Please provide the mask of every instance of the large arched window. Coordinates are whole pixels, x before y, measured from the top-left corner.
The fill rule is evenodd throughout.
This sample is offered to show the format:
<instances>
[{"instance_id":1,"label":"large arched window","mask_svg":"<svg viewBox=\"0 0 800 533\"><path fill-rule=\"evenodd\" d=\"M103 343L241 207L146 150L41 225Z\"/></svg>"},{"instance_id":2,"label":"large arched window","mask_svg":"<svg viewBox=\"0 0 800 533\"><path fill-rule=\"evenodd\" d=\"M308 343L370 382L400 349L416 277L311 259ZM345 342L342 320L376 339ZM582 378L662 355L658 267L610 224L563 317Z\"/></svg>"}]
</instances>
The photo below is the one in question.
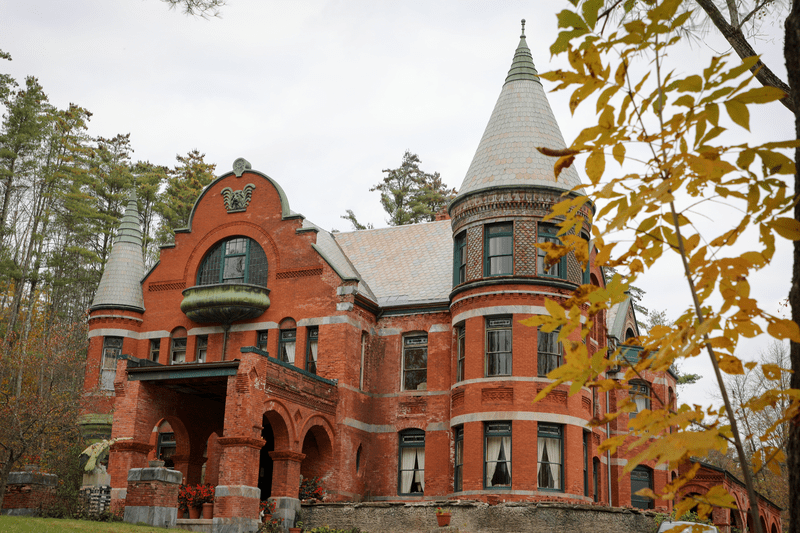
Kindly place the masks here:
<instances>
[{"instance_id":1,"label":"large arched window","mask_svg":"<svg viewBox=\"0 0 800 533\"><path fill-rule=\"evenodd\" d=\"M257 242L246 237L237 236L226 239L215 244L202 260L198 274L197 285L205 285L221 283L246 283L255 285L266 286L268 267L267 260L263 250Z\"/></svg>"}]
</instances>

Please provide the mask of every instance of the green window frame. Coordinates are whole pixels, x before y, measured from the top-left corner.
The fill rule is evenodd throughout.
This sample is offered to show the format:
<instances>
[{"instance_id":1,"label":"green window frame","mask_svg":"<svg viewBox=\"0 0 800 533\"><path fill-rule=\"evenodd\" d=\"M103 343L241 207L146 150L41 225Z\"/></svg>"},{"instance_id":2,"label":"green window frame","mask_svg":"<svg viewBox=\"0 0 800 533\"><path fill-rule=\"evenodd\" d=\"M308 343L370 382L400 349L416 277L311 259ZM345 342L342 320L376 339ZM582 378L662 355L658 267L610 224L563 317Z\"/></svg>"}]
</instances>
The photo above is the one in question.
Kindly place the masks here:
<instances>
[{"instance_id":1,"label":"green window frame","mask_svg":"<svg viewBox=\"0 0 800 533\"><path fill-rule=\"evenodd\" d=\"M318 327L309 327L307 330L306 359L306 370L316 375L317 371L318 336L319 332Z\"/></svg>"},{"instance_id":2,"label":"green window frame","mask_svg":"<svg viewBox=\"0 0 800 533\"><path fill-rule=\"evenodd\" d=\"M491 276L512 275L514 267L513 254L513 222L503 222L505 223L490 224L485 226L485 240L484 255L485 259L484 274L486 277Z\"/></svg>"},{"instance_id":3,"label":"green window frame","mask_svg":"<svg viewBox=\"0 0 800 533\"><path fill-rule=\"evenodd\" d=\"M537 447L538 465L537 482L539 490L563 492L564 468L563 425L539 423L537 434Z\"/></svg>"},{"instance_id":4,"label":"green window frame","mask_svg":"<svg viewBox=\"0 0 800 533\"><path fill-rule=\"evenodd\" d=\"M454 287L466 281L466 231L464 231L455 237L454 242L454 258L453 285Z\"/></svg>"},{"instance_id":5,"label":"green window frame","mask_svg":"<svg viewBox=\"0 0 800 533\"><path fill-rule=\"evenodd\" d=\"M257 349L267 352L268 350L268 330L259 330L256 334L256 345Z\"/></svg>"},{"instance_id":6,"label":"green window frame","mask_svg":"<svg viewBox=\"0 0 800 533\"><path fill-rule=\"evenodd\" d=\"M566 256L562 257L559 261L550 265L545 264L546 251L537 247L537 274L540 276L557 278L562 279L566 279ZM555 244L561 244L561 240L557 236L558 231L557 227L540 224L538 227L538 243L543 243L547 242Z\"/></svg>"},{"instance_id":7,"label":"green window frame","mask_svg":"<svg viewBox=\"0 0 800 533\"><path fill-rule=\"evenodd\" d=\"M100 386L100 390L114 390L114 381L116 373L117 362L122 353L123 341L123 337L111 336L107 336L103 338L103 349L101 359Z\"/></svg>"},{"instance_id":8,"label":"green window frame","mask_svg":"<svg viewBox=\"0 0 800 533\"><path fill-rule=\"evenodd\" d=\"M551 372L563 364L563 348L562 343L558 341L559 329L552 332L543 332L539 326L537 333L537 373L539 377L545 377Z\"/></svg>"},{"instance_id":9,"label":"green window frame","mask_svg":"<svg viewBox=\"0 0 800 533\"><path fill-rule=\"evenodd\" d=\"M506 421L502 422L484 422L484 489L491 488L511 488L512 484L512 441L511 422Z\"/></svg>"},{"instance_id":10,"label":"green window frame","mask_svg":"<svg viewBox=\"0 0 800 533\"><path fill-rule=\"evenodd\" d=\"M426 390L427 386L427 369L428 339L427 334L414 334L403 337L403 386L402 390Z\"/></svg>"},{"instance_id":11,"label":"green window frame","mask_svg":"<svg viewBox=\"0 0 800 533\"><path fill-rule=\"evenodd\" d=\"M457 372L456 381L459 382L464 380L465 364L465 325L457 326Z\"/></svg>"},{"instance_id":12,"label":"green window frame","mask_svg":"<svg viewBox=\"0 0 800 533\"><path fill-rule=\"evenodd\" d=\"M196 337L196 357L195 361L198 363L206 363L208 344L208 335L201 335Z\"/></svg>"},{"instance_id":13,"label":"green window frame","mask_svg":"<svg viewBox=\"0 0 800 533\"><path fill-rule=\"evenodd\" d=\"M652 509L654 506L654 501L648 497L642 496L637 496L635 493L642 489L653 489L653 470L646 466L640 465L633 469L630 474L631 484L631 503L632 507L642 509Z\"/></svg>"},{"instance_id":14,"label":"green window frame","mask_svg":"<svg viewBox=\"0 0 800 533\"><path fill-rule=\"evenodd\" d=\"M279 359L286 363L295 364L296 356L296 329L286 329L280 331L279 346Z\"/></svg>"},{"instance_id":15,"label":"green window frame","mask_svg":"<svg viewBox=\"0 0 800 533\"><path fill-rule=\"evenodd\" d=\"M197 285L204 285L228 283L245 283L262 286L266 286L267 282L268 266L266 256L261 246L255 240L241 236L235 236L221 241L214 245L206 254L201 262L197 277Z\"/></svg>"},{"instance_id":16,"label":"green window frame","mask_svg":"<svg viewBox=\"0 0 800 533\"><path fill-rule=\"evenodd\" d=\"M513 342L512 331L512 321L511 317L490 317L485 320L486 329L485 377L512 375L512 346Z\"/></svg>"},{"instance_id":17,"label":"green window frame","mask_svg":"<svg viewBox=\"0 0 800 533\"><path fill-rule=\"evenodd\" d=\"M160 354L160 348L161 338L151 339L150 340L149 360L154 362L158 362Z\"/></svg>"},{"instance_id":18,"label":"green window frame","mask_svg":"<svg viewBox=\"0 0 800 533\"><path fill-rule=\"evenodd\" d=\"M416 495L420 496L424 494L425 478L425 432L420 429L409 429L399 432L398 467L398 495Z\"/></svg>"},{"instance_id":19,"label":"green window frame","mask_svg":"<svg viewBox=\"0 0 800 533\"><path fill-rule=\"evenodd\" d=\"M646 409L651 409L651 404L650 399L651 389L649 384L643 381L633 380L630 384L629 394L635 406L635 411L629 413L629 418L634 418L640 412Z\"/></svg>"},{"instance_id":20,"label":"green window frame","mask_svg":"<svg viewBox=\"0 0 800 533\"><path fill-rule=\"evenodd\" d=\"M174 467L173 456L176 454L177 446L176 438L174 432L164 432L158 434L157 448L156 455L157 459L164 461L166 467Z\"/></svg>"}]
</instances>

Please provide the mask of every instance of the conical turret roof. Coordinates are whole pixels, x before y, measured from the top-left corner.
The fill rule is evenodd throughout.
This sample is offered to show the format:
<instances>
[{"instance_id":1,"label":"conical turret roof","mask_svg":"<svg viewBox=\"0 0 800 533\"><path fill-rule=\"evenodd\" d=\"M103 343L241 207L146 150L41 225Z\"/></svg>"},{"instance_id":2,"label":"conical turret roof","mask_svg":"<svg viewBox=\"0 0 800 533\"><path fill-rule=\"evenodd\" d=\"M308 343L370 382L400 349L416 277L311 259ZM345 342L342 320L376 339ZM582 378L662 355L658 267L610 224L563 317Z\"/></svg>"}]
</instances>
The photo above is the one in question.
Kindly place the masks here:
<instances>
[{"instance_id":1,"label":"conical turret roof","mask_svg":"<svg viewBox=\"0 0 800 533\"><path fill-rule=\"evenodd\" d=\"M128 309L144 312L144 306L141 280L144 276L145 272L144 262L142 254L142 234L139 218L135 189L130 195L125 213L121 223L117 239L112 248L90 310L103 309Z\"/></svg>"},{"instance_id":2,"label":"conical turret roof","mask_svg":"<svg viewBox=\"0 0 800 533\"><path fill-rule=\"evenodd\" d=\"M506 80L471 164L459 191L458 197L480 190L506 186L544 186L568 190L582 183L574 166L564 170L556 180L553 168L557 158L545 156L537 151L537 146L563 150L566 145L539 78L525 36L523 19L522 24L523 31Z\"/></svg>"}]
</instances>

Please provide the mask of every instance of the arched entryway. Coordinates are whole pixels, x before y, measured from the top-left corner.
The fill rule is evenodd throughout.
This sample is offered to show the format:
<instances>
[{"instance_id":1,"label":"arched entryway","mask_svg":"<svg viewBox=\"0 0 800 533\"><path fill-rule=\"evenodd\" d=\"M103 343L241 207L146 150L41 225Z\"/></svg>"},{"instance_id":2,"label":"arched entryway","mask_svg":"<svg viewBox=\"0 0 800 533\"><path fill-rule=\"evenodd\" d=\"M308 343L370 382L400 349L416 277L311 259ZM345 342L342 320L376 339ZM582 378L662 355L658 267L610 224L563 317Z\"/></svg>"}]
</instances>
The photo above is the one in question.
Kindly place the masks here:
<instances>
[{"instance_id":1,"label":"arched entryway","mask_svg":"<svg viewBox=\"0 0 800 533\"><path fill-rule=\"evenodd\" d=\"M261 500L265 500L273 495L273 479L274 473L273 460L269 453L279 449L287 449L289 442L289 436L287 427L283 417L276 410L269 410L263 414L261 436L264 440L265 444L260 451L258 470L258 487L261 491Z\"/></svg>"},{"instance_id":2,"label":"arched entryway","mask_svg":"<svg viewBox=\"0 0 800 533\"><path fill-rule=\"evenodd\" d=\"M309 421L310 426L306 432L303 440L302 453L306 457L302 460L300 472L303 480L309 480L315 478L324 479L330 473L333 463L333 452L330 431L327 427L327 423L318 417Z\"/></svg>"}]
</instances>

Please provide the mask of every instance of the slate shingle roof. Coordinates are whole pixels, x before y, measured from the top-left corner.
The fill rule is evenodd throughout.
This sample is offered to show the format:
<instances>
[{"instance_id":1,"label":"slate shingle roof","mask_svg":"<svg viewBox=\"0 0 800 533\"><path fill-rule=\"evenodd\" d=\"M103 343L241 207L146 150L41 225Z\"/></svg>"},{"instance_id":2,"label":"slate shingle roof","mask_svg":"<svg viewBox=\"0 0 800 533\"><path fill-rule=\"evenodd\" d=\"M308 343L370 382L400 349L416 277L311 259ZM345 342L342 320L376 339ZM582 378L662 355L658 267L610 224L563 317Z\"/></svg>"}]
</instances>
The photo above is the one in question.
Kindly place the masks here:
<instances>
[{"instance_id":1,"label":"slate shingle roof","mask_svg":"<svg viewBox=\"0 0 800 533\"><path fill-rule=\"evenodd\" d=\"M582 184L574 165L563 171L557 181L552 167L558 158L545 156L537 151L537 146L558 149L567 147L561 133L535 69L528 46L523 35L517 48L512 66L471 164L459 191L459 196L482 189L501 186L536 185L560 188L567 190Z\"/></svg>"},{"instance_id":2,"label":"slate shingle roof","mask_svg":"<svg viewBox=\"0 0 800 533\"><path fill-rule=\"evenodd\" d=\"M331 234L360 276L377 298L377 303L383 306L447 302L452 288L452 264L453 252L451 220L443 220L434 222L344 233Z\"/></svg>"},{"instance_id":3,"label":"slate shingle roof","mask_svg":"<svg viewBox=\"0 0 800 533\"><path fill-rule=\"evenodd\" d=\"M135 192L131 192L126 210L120 226L120 230L115 243L112 248L90 310L106 308L135 309L144 312L144 305L141 281L145 273L144 261L142 254L142 236Z\"/></svg>"}]
</instances>

